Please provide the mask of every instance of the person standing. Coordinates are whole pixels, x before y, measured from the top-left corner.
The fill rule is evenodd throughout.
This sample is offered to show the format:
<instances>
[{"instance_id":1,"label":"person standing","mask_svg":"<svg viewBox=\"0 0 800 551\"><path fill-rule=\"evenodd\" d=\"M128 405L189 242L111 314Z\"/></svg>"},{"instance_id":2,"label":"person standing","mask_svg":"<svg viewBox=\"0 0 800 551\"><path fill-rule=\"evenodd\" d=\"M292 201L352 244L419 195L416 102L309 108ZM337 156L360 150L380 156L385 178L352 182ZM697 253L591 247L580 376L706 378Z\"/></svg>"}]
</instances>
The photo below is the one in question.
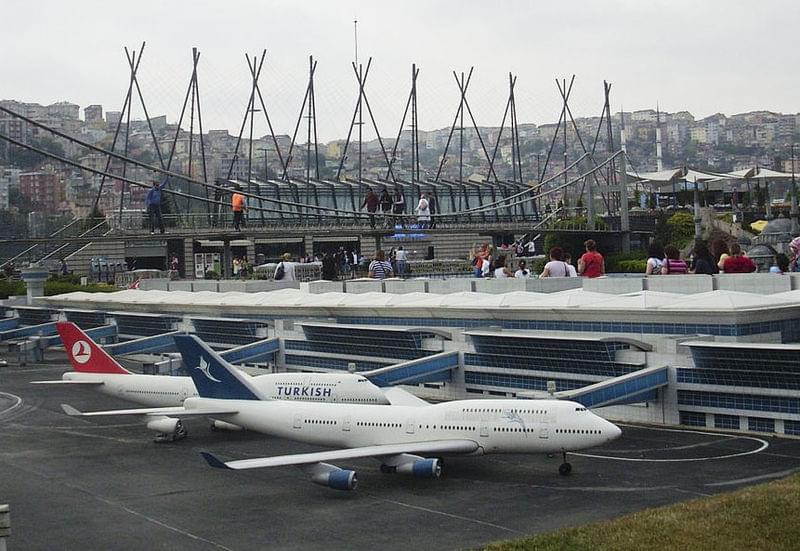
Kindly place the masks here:
<instances>
[{"instance_id":1,"label":"person standing","mask_svg":"<svg viewBox=\"0 0 800 551\"><path fill-rule=\"evenodd\" d=\"M589 239L584 242L586 252L579 258L577 272L585 277L592 278L600 277L605 274L604 258L596 249L596 241Z\"/></svg>"},{"instance_id":2,"label":"person standing","mask_svg":"<svg viewBox=\"0 0 800 551\"><path fill-rule=\"evenodd\" d=\"M407 262L408 258L407 255L407 251L405 251L403 246L400 246L395 254L397 269L397 275L402 277L406 274L407 268Z\"/></svg>"},{"instance_id":3,"label":"person standing","mask_svg":"<svg viewBox=\"0 0 800 551\"><path fill-rule=\"evenodd\" d=\"M69 272L66 260L62 258L61 260L60 271L60 275L65 276L69 274Z\"/></svg>"},{"instance_id":4,"label":"person standing","mask_svg":"<svg viewBox=\"0 0 800 551\"><path fill-rule=\"evenodd\" d=\"M241 191L241 186L237 184L235 188L235 191L232 196L231 203L233 215L233 226L235 231L241 231L241 226L246 207L245 198Z\"/></svg>"},{"instance_id":5,"label":"person standing","mask_svg":"<svg viewBox=\"0 0 800 551\"><path fill-rule=\"evenodd\" d=\"M291 261L292 257L290 253L287 252L282 255L282 259L277 266L274 276L274 280L287 281L296 281L295 268L296 263Z\"/></svg>"},{"instance_id":6,"label":"person standing","mask_svg":"<svg viewBox=\"0 0 800 551\"><path fill-rule=\"evenodd\" d=\"M392 198L387 189L384 188L380 197L380 206L383 218L383 223L384 227L388 227L390 223L390 216L392 208L393 202Z\"/></svg>"},{"instance_id":7,"label":"person standing","mask_svg":"<svg viewBox=\"0 0 800 551\"><path fill-rule=\"evenodd\" d=\"M429 203L424 194L420 198L417 208L417 217L419 226L422 230L431 226L431 214L430 207Z\"/></svg>"},{"instance_id":8,"label":"person standing","mask_svg":"<svg viewBox=\"0 0 800 551\"><path fill-rule=\"evenodd\" d=\"M368 270L369 272L367 277L381 280L395 276L390 263L386 260L384 250L377 250L375 258L370 264Z\"/></svg>"},{"instance_id":9,"label":"person standing","mask_svg":"<svg viewBox=\"0 0 800 551\"><path fill-rule=\"evenodd\" d=\"M165 234L161 208L161 198L162 194L160 185L158 181L154 181L152 187L148 192L145 201L148 213L150 226L150 235L154 234L156 225L159 229L161 234Z\"/></svg>"},{"instance_id":10,"label":"person standing","mask_svg":"<svg viewBox=\"0 0 800 551\"><path fill-rule=\"evenodd\" d=\"M393 213L395 216L394 224L403 224L402 216L405 212L405 205L404 196L399 187L395 189L394 195L392 200L393 206Z\"/></svg>"},{"instance_id":11,"label":"person standing","mask_svg":"<svg viewBox=\"0 0 800 551\"><path fill-rule=\"evenodd\" d=\"M360 207L362 209L366 207L369 217L369 221L371 228L375 229L375 214L378 209L380 202L379 197L374 193L372 189L369 189L367 193L365 198Z\"/></svg>"},{"instance_id":12,"label":"person standing","mask_svg":"<svg viewBox=\"0 0 800 551\"><path fill-rule=\"evenodd\" d=\"M430 219L429 228L435 228L435 216L437 212L437 206L436 199L432 191L426 193L426 198L428 202L430 214Z\"/></svg>"}]
</instances>

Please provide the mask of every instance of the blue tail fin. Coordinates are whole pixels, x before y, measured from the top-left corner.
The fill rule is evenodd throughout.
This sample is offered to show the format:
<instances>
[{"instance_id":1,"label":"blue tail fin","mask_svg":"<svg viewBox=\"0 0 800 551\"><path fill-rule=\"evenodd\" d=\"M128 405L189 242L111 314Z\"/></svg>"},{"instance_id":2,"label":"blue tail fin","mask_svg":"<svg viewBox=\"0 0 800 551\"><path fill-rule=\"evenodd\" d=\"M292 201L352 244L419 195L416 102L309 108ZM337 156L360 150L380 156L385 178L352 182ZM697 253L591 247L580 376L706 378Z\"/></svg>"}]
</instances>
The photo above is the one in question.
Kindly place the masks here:
<instances>
[{"instance_id":1,"label":"blue tail fin","mask_svg":"<svg viewBox=\"0 0 800 551\"><path fill-rule=\"evenodd\" d=\"M221 399L262 400L261 394L253 386L246 375L231 366L206 344L193 335L175 335L174 339L176 346L182 357L184 365L192 378L200 397Z\"/></svg>"}]
</instances>

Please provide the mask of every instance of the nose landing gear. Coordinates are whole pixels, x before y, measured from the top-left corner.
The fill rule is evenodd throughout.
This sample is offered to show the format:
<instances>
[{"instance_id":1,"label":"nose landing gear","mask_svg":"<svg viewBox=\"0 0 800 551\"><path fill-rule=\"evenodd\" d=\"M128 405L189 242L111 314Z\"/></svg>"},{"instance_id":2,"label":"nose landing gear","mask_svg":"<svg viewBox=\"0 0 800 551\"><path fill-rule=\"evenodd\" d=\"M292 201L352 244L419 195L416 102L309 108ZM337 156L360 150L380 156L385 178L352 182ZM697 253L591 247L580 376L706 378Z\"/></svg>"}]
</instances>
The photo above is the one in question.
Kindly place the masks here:
<instances>
[{"instance_id":1,"label":"nose landing gear","mask_svg":"<svg viewBox=\"0 0 800 551\"><path fill-rule=\"evenodd\" d=\"M572 466L567 460L567 452L562 452L563 461L559 468L559 474L563 476L569 475L572 470Z\"/></svg>"}]
</instances>

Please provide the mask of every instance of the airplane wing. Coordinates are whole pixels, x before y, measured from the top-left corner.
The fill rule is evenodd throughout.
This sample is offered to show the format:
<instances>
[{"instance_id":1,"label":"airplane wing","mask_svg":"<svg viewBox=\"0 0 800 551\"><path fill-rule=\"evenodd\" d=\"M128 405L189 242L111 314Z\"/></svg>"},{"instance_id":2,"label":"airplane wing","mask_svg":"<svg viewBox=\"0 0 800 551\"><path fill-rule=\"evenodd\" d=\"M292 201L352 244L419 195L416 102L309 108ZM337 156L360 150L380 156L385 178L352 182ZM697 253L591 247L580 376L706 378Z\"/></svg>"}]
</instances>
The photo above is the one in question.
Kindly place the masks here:
<instances>
[{"instance_id":1,"label":"airplane wing","mask_svg":"<svg viewBox=\"0 0 800 551\"><path fill-rule=\"evenodd\" d=\"M200 452L211 467L239 470L244 469L296 465L370 457L379 457L406 453L411 454L468 454L477 451L479 446L474 440L441 440L435 441L398 444L379 445L317 452L231 461L225 462L207 452Z\"/></svg>"},{"instance_id":2,"label":"airplane wing","mask_svg":"<svg viewBox=\"0 0 800 551\"><path fill-rule=\"evenodd\" d=\"M85 412L81 412L75 408L67 404L61 404L62 409L67 415L74 416L105 416L128 415L163 416L174 416L178 417L201 416L233 414L238 413L238 410L228 409L215 409L209 408L188 410L181 406L175 407L167 407L145 408L127 409Z\"/></svg>"},{"instance_id":3,"label":"airplane wing","mask_svg":"<svg viewBox=\"0 0 800 551\"><path fill-rule=\"evenodd\" d=\"M390 387L381 389L391 405L410 406L426 406L430 405L428 402L399 387Z\"/></svg>"},{"instance_id":4,"label":"airplane wing","mask_svg":"<svg viewBox=\"0 0 800 551\"><path fill-rule=\"evenodd\" d=\"M58 384L81 385L103 385L105 382L98 380L47 380L43 381L30 381L31 384Z\"/></svg>"}]
</instances>

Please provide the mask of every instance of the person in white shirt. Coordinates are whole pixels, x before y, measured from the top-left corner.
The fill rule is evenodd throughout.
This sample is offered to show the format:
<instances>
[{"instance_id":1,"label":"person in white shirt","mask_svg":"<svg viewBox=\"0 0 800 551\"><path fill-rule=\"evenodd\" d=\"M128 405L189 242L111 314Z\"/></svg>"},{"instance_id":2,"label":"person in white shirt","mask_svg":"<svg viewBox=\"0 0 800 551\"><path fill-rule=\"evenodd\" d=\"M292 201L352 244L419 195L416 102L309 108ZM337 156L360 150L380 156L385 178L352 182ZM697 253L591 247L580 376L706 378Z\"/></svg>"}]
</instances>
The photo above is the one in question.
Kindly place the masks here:
<instances>
[{"instance_id":1,"label":"person in white shirt","mask_svg":"<svg viewBox=\"0 0 800 551\"><path fill-rule=\"evenodd\" d=\"M556 277L569 277L570 275L568 265L563 261L564 255L562 247L552 247L549 253L550 261L545 264L543 271L540 275L539 278Z\"/></svg>"},{"instance_id":2,"label":"person in white shirt","mask_svg":"<svg viewBox=\"0 0 800 551\"><path fill-rule=\"evenodd\" d=\"M431 223L431 216L430 207L429 203L424 194L422 194L419 201L417 208L417 215L419 227L424 229L430 227Z\"/></svg>"},{"instance_id":3,"label":"person in white shirt","mask_svg":"<svg viewBox=\"0 0 800 551\"><path fill-rule=\"evenodd\" d=\"M564 262L566 263L569 277L577 277L578 275L575 266L571 262L571 253L564 253Z\"/></svg>"},{"instance_id":4,"label":"person in white shirt","mask_svg":"<svg viewBox=\"0 0 800 551\"><path fill-rule=\"evenodd\" d=\"M513 273L505 267L506 256L500 255L497 259L495 266L494 274L495 278L507 278L514 277Z\"/></svg>"},{"instance_id":5,"label":"person in white shirt","mask_svg":"<svg viewBox=\"0 0 800 551\"><path fill-rule=\"evenodd\" d=\"M407 265L407 251L403 250L405 249L401 245L395 253L395 258L397 271L397 275L401 277L405 276Z\"/></svg>"},{"instance_id":6,"label":"person in white shirt","mask_svg":"<svg viewBox=\"0 0 800 551\"><path fill-rule=\"evenodd\" d=\"M531 273L529 269L527 268L527 264L525 260L520 260L518 264L518 268L514 275L515 278L530 278Z\"/></svg>"},{"instance_id":7,"label":"person in white shirt","mask_svg":"<svg viewBox=\"0 0 800 551\"><path fill-rule=\"evenodd\" d=\"M295 268L296 263L291 261L291 253L284 253L281 261L276 268L274 279L284 281L296 281Z\"/></svg>"}]
</instances>

